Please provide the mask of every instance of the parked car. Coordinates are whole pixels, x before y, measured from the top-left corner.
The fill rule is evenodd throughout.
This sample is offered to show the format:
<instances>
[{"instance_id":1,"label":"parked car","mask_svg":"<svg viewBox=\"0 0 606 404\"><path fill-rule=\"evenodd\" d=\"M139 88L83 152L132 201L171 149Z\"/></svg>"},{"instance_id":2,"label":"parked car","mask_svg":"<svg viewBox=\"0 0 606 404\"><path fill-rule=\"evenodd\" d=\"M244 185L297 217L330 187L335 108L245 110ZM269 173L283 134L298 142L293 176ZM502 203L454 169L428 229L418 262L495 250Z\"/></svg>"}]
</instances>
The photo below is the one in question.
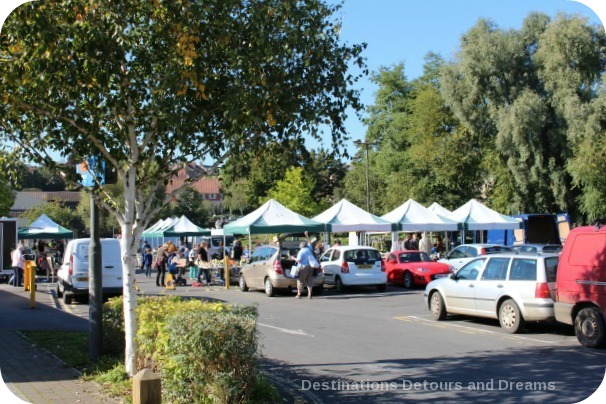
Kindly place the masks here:
<instances>
[{"instance_id":1,"label":"parked car","mask_svg":"<svg viewBox=\"0 0 606 404\"><path fill-rule=\"evenodd\" d=\"M449 314L453 313L498 319L502 328L511 333L516 333L524 327L526 321L539 321L552 319L554 314L555 283L559 254L551 254L520 253L521 254L501 254L487 255L473 259L451 276L432 281L426 287L424 295L426 303L434 319L443 320Z\"/></svg>"},{"instance_id":2,"label":"parked car","mask_svg":"<svg viewBox=\"0 0 606 404\"><path fill-rule=\"evenodd\" d=\"M385 291L387 281L386 268L379 251L375 248L364 246L339 246L328 249L320 258L320 263L322 267L324 275L324 284L333 286L340 292L346 291L347 287L355 285L358 286L366 285L371 286L376 286L379 291Z\"/></svg>"},{"instance_id":3,"label":"parked car","mask_svg":"<svg viewBox=\"0 0 606 404\"><path fill-rule=\"evenodd\" d=\"M70 240L66 247L62 263L57 275L56 291L58 297L63 297L65 303L70 304L74 296L88 296L89 290L89 252L90 238ZM102 285L104 296L111 295L122 295L123 287L122 279L123 269L119 239L101 239Z\"/></svg>"},{"instance_id":4,"label":"parked car","mask_svg":"<svg viewBox=\"0 0 606 404\"><path fill-rule=\"evenodd\" d=\"M544 253L548 252L555 253L559 252L563 249L561 244L517 244L519 245L514 245L510 247L512 251L517 252L533 252Z\"/></svg>"},{"instance_id":5,"label":"parked car","mask_svg":"<svg viewBox=\"0 0 606 404\"><path fill-rule=\"evenodd\" d=\"M583 346L591 348L600 348L606 346L606 226L599 224L595 226L585 226L574 228L569 234L561 254L558 269L555 314L556 320L567 324L574 325L575 333L579 341Z\"/></svg>"},{"instance_id":6,"label":"parked car","mask_svg":"<svg viewBox=\"0 0 606 404\"><path fill-rule=\"evenodd\" d=\"M464 265L476 257L484 255L505 252L511 252L510 248L502 245L492 244L462 244L452 250L443 258L438 261L452 266L456 269L460 269Z\"/></svg>"},{"instance_id":7,"label":"parked car","mask_svg":"<svg viewBox=\"0 0 606 404\"><path fill-rule=\"evenodd\" d=\"M279 289L289 291L297 287L297 278L290 278L290 271L295 263L294 259L299 251L299 247L285 248L281 248L277 245L265 245L256 248L249 260L241 269L239 275L239 285L242 292L246 292L250 289L263 289L268 296L273 297ZM318 275L313 280L314 293L319 294L323 292L324 277L320 267Z\"/></svg>"},{"instance_id":8,"label":"parked car","mask_svg":"<svg viewBox=\"0 0 606 404\"><path fill-rule=\"evenodd\" d=\"M433 261L427 253L421 251L399 250L389 253L386 258L385 264L387 276L387 281L395 283L402 283L405 288L411 288L415 286L425 285L431 281L438 278L447 276L455 270L448 264Z\"/></svg>"}]
</instances>

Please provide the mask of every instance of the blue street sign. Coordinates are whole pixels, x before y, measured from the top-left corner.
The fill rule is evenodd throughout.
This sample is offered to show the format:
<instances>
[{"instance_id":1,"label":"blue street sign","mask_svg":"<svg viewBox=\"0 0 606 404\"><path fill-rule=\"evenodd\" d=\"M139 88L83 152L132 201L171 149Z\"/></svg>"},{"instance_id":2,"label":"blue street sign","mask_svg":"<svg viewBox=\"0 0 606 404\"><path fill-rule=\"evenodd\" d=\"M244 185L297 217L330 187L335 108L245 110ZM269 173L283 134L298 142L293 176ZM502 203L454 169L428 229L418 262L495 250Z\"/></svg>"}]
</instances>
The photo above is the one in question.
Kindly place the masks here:
<instances>
[{"instance_id":1,"label":"blue street sign","mask_svg":"<svg viewBox=\"0 0 606 404\"><path fill-rule=\"evenodd\" d=\"M83 162L77 165L76 169L78 174L82 176L81 184L86 187L93 187L97 183L101 185L105 184L105 160L93 156L88 158ZM97 181L94 181L96 177Z\"/></svg>"}]
</instances>

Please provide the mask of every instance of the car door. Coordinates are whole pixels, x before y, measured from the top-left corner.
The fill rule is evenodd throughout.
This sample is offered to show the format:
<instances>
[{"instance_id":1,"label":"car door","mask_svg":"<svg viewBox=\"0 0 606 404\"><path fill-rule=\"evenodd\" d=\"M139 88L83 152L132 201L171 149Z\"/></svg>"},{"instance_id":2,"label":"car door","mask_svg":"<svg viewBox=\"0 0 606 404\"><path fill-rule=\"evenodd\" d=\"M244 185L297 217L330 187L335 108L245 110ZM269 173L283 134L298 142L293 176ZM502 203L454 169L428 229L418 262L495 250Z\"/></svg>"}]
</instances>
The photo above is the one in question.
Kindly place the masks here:
<instances>
[{"instance_id":1,"label":"car door","mask_svg":"<svg viewBox=\"0 0 606 404\"><path fill-rule=\"evenodd\" d=\"M486 264L476 284L475 291L476 309L480 315L496 318L497 314L496 303L503 294L506 287L507 272L512 259L508 257L492 257L487 259Z\"/></svg>"},{"instance_id":2,"label":"car door","mask_svg":"<svg viewBox=\"0 0 606 404\"><path fill-rule=\"evenodd\" d=\"M335 274L340 271L340 260L341 254L340 250L336 249L330 249L320 256L320 262L324 275L324 283L334 285L335 279Z\"/></svg>"},{"instance_id":3,"label":"car door","mask_svg":"<svg viewBox=\"0 0 606 404\"><path fill-rule=\"evenodd\" d=\"M256 288L263 288L263 268L264 258L266 253L267 247L260 247L256 249L253 254L252 253L250 264L248 265L244 274L245 276L245 280L249 287Z\"/></svg>"},{"instance_id":4,"label":"car door","mask_svg":"<svg viewBox=\"0 0 606 404\"><path fill-rule=\"evenodd\" d=\"M487 258L479 258L471 261L456 272L454 276L444 283L444 298L448 312L466 314L473 314L476 308L475 299L475 289L478 277Z\"/></svg>"}]
</instances>

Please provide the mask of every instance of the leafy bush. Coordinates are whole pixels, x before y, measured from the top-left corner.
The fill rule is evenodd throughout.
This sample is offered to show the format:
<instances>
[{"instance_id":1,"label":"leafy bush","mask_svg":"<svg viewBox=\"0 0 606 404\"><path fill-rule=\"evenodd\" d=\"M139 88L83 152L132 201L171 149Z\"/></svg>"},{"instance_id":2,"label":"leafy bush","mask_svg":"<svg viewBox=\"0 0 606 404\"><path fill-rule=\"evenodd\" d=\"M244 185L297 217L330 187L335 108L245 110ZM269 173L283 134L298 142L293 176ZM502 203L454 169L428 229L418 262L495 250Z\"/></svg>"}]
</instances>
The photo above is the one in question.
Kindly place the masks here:
<instances>
[{"instance_id":1,"label":"leafy bush","mask_svg":"<svg viewBox=\"0 0 606 404\"><path fill-rule=\"evenodd\" d=\"M256 309L248 307L230 308L227 312L215 311L201 311L175 314L168 319L166 330L170 343L165 362L162 364L161 373L166 385L166 396L168 401L185 403L198 402L202 399L218 402L244 402L250 389L254 385L257 372L257 356Z\"/></svg>"},{"instance_id":2,"label":"leafy bush","mask_svg":"<svg viewBox=\"0 0 606 404\"><path fill-rule=\"evenodd\" d=\"M257 309L253 307L244 307L205 302L194 299L184 300L178 297L144 297L138 301L137 361L139 369L148 368L162 375L163 394L168 402L180 403L201 402L279 402L279 394L258 371L258 358L257 354L258 338L256 330ZM103 313L104 329L104 350L122 355L124 348L124 327L122 297L111 299L105 304Z\"/></svg>"}]
</instances>

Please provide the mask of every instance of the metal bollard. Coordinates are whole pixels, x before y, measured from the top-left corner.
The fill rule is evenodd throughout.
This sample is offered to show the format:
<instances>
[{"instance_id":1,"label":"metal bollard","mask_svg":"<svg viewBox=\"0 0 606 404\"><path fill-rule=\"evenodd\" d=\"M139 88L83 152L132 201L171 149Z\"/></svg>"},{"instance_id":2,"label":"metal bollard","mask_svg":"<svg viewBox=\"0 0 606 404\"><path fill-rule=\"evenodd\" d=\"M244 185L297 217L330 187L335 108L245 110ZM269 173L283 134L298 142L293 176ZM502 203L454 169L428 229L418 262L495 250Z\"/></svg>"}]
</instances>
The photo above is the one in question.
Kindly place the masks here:
<instances>
[{"instance_id":1,"label":"metal bollard","mask_svg":"<svg viewBox=\"0 0 606 404\"><path fill-rule=\"evenodd\" d=\"M35 292L36 288L35 277L35 262L31 260L25 260L24 281L24 291L30 291L30 308L35 308Z\"/></svg>"}]
</instances>

